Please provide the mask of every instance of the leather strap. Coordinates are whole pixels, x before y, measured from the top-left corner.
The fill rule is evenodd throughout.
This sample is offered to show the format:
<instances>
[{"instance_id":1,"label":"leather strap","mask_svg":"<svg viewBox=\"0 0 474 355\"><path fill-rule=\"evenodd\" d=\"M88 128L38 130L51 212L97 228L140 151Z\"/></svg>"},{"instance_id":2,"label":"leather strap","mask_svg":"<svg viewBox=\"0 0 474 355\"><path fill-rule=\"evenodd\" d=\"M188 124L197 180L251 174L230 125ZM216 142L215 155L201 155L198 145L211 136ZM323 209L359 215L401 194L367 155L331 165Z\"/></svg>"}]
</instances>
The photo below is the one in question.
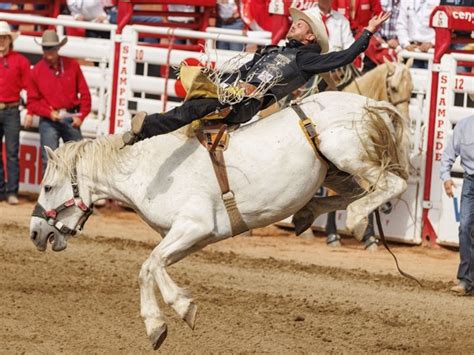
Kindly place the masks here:
<instances>
[{"instance_id":1,"label":"leather strap","mask_svg":"<svg viewBox=\"0 0 474 355\"><path fill-rule=\"evenodd\" d=\"M237 206L234 193L230 188L225 161L224 156L224 149L219 143L227 129L227 125L223 124L219 129L219 131L212 145L208 144L206 137L201 130L196 131L196 135L201 144L205 146L209 153L213 167L221 192L221 196L229 218L233 236L243 233L249 229L242 217L242 216Z\"/></svg>"},{"instance_id":2,"label":"leather strap","mask_svg":"<svg viewBox=\"0 0 474 355\"><path fill-rule=\"evenodd\" d=\"M213 166L220 188L223 195L227 194L230 190L225 162L223 152L222 150L209 151L210 156Z\"/></svg>"},{"instance_id":3,"label":"leather strap","mask_svg":"<svg viewBox=\"0 0 474 355\"><path fill-rule=\"evenodd\" d=\"M305 135L313 148L316 155L319 160L325 165L329 165L330 163L322 154L319 149L319 143L317 131L315 126L311 120L304 112L298 104L295 102L291 104L292 109L296 112L300 119L300 125Z\"/></svg>"}]
</instances>

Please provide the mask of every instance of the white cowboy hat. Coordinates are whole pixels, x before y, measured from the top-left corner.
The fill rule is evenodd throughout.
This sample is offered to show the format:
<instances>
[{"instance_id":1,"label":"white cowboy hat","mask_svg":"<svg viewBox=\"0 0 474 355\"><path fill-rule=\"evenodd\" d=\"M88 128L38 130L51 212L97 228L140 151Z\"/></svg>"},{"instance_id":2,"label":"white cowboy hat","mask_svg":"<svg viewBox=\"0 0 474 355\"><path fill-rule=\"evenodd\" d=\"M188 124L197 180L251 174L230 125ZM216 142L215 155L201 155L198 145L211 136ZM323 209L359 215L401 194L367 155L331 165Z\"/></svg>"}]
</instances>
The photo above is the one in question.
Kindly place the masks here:
<instances>
[{"instance_id":1,"label":"white cowboy hat","mask_svg":"<svg viewBox=\"0 0 474 355\"><path fill-rule=\"evenodd\" d=\"M66 44L67 40L68 40L66 36L60 41L59 42L59 37L57 33L53 30L45 30L42 36L41 43L39 43L36 39L36 37L34 40L37 44L43 47L61 47Z\"/></svg>"},{"instance_id":2,"label":"white cowboy hat","mask_svg":"<svg viewBox=\"0 0 474 355\"><path fill-rule=\"evenodd\" d=\"M304 20L311 28L313 33L316 37L317 42L321 48L321 53L325 53L329 51L329 45L328 36L325 25L322 20L319 12L312 9L304 11L299 10L295 8L290 8L289 11L294 23L299 20Z\"/></svg>"},{"instance_id":3,"label":"white cowboy hat","mask_svg":"<svg viewBox=\"0 0 474 355\"><path fill-rule=\"evenodd\" d=\"M18 37L19 33L11 31L10 27L7 22L3 21L0 21L0 35L8 35L11 37L12 41L12 42Z\"/></svg>"}]
</instances>

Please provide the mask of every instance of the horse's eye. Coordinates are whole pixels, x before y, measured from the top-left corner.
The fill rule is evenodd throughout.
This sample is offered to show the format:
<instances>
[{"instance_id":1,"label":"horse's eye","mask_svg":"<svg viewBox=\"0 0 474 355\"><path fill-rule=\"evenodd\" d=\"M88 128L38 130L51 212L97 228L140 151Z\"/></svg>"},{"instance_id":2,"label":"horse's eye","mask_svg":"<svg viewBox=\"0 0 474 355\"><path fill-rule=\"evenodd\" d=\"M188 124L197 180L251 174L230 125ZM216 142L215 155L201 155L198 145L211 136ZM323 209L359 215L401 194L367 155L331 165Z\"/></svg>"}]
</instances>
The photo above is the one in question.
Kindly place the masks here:
<instances>
[{"instance_id":1,"label":"horse's eye","mask_svg":"<svg viewBox=\"0 0 474 355\"><path fill-rule=\"evenodd\" d=\"M45 185L44 188L45 192L47 193L51 191L52 187L51 185Z\"/></svg>"}]
</instances>

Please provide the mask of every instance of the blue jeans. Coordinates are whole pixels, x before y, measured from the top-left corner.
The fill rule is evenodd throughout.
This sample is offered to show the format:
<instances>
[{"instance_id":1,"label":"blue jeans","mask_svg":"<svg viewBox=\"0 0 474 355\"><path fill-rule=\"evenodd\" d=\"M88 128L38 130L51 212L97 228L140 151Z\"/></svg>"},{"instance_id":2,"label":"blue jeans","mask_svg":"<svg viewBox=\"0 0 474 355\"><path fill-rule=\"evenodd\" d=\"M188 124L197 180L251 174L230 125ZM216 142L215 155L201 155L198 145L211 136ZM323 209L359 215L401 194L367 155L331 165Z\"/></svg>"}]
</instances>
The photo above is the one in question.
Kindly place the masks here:
<instances>
[{"instance_id":1,"label":"blue jeans","mask_svg":"<svg viewBox=\"0 0 474 355\"><path fill-rule=\"evenodd\" d=\"M18 193L19 183L19 146L20 124L20 116L18 108L8 108L0 111L0 143L5 135L6 160L7 172L7 181L5 184L3 159L1 145L0 148L0 199L4 199L8 195L15 195Z\"/></svg>"},{"instance_id":2,"label":"blue jeans","mask_svg":"<svg viewBox=\"0 0 474 355\"><path fill-rule=\"evenodd\" d=\"M469 175L465 174L464 177L461 198L461 214L459 230L459 238L460 262L458 270L457 278L461 281L465 283L468 289L472 289L474 286L474 175Z\"/></svg>"},{"instance_id":3,"label":"blue jeans","mask_svg":"<svg viewBox=\"0 0 474 355\"><path fill-rule=\"evenodd\" d=\"M236 51L242 51L244 47L244 45L240 43L226 42L218 41L216 45L217 49L231 50ZM241 19L237 19L234 23L227 25L222 24L222 21L218 20L217 27L225 29L241 30L244 28L244 24Z\"/></svg>"},{"instance_id":4,"label":"blue jeans","mask_svg":"<svg viewBox=\"0 0 474 355\"><path fill-rule=\"evenodd\" d=\"M62 138L63 142L82 140L82 136L80 129L72 127L72 118L64 119L60 121L54 122L50 119L41 117L39 125L40 141L42 149L42 163L43 175L46 169L48 157L44 146L47 146L54 150L59 147L59 139Z\"/></svg>"}]
</instances>

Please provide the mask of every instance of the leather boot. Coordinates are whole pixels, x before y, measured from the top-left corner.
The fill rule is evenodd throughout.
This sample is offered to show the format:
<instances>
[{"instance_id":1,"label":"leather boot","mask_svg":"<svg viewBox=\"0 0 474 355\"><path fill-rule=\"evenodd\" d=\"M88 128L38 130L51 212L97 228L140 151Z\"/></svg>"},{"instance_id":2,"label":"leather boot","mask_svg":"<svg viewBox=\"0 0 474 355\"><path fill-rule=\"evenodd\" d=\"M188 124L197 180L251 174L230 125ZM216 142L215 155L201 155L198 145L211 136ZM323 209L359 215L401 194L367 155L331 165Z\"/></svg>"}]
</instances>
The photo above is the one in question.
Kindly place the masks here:
<instances>
[{"instance_id":1,"label":"leather boot","mask_svg":"<svg viewBox=\"0 0 474 355\"><path fill-rule=\"evenodd\" d=\"M139 134L141 133L144 122L147 115L147 113L143 111L136 113L135 115L132 119L131 124L131 129L123 134L122 138L124 145L132 145L139 141Z\"/></svg>"}]
</instances>

